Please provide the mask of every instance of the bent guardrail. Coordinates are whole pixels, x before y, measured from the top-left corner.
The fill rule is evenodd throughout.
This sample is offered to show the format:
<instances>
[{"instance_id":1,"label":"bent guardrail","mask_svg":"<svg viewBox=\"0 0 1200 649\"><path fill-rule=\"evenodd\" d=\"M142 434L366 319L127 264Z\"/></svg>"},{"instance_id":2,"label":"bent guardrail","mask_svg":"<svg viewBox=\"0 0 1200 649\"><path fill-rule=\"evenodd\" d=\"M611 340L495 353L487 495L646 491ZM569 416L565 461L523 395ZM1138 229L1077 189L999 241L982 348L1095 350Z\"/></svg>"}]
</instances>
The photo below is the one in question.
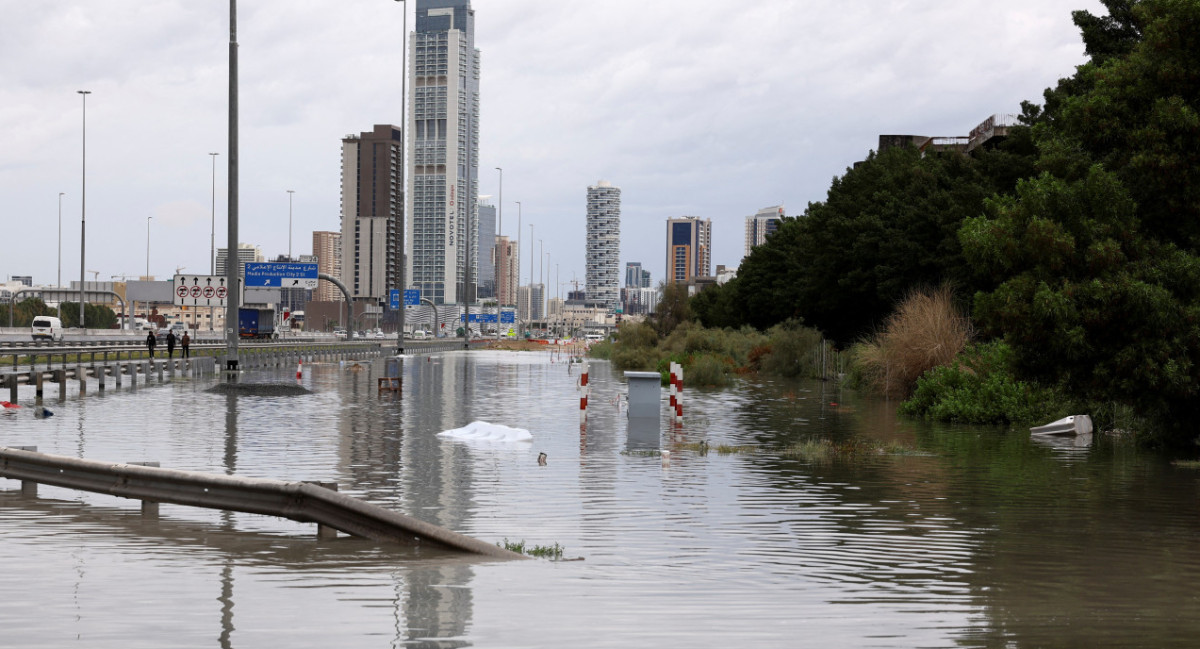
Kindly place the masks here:
<instances>
[{"instance_id":1,"label":"bent guardrail","mask_svg":"<svg viewBox=\"0 0 1200 649\"><path fill-rule=\"evenodd\" d=\"M414 545L425 543L444 548L504 559L527 558L512 551L352 497L315 483L293 482L169 469L137 464L121 464L39 453L31 447L0 447L0 477L24 481L22 491L27 494L34 493L27 483L43 484L140 500L151 503L166 503L274 516L324 526L377 541Z\"/></svg>"}]
</instances>

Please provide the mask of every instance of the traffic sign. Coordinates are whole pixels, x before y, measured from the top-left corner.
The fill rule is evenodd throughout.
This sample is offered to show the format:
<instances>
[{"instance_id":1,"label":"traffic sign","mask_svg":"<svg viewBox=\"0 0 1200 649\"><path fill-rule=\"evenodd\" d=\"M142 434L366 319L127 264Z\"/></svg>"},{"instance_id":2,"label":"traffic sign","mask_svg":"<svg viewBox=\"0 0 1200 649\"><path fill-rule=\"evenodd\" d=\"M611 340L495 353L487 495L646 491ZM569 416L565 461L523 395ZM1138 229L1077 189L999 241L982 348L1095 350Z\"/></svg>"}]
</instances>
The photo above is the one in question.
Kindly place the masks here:
<instances>
[{"instance_id":1,"label":"traffic sign","mask_svg":"<svg viewBox=\"0 0 1200 649\"><path fill-rule=\"evenodd\" d=\"M318 285L318 265L314 263L307 263L247 262L245 266L245 287L268 287L316 289Z\"/></svg>"},{"instance_id":2,"label":"traffic sign","mask_svg":"<svg viewBox=\"0 0 1200 649\"><path fill-rule=\"evenodd\" d=\"M405 306L418 306L420 298L420 289L406 289L404 292L404 302ZM391 288L389 298L389 306L391 310L398 310L400 307L400 290Z\"/></svg>"},{"instance_id":3,"label":"traffic sign","mask_svg":"<svg viewBox=\"0 0 1200 649\"><path fill-rule=\"evenodd\" d=\"M175 275L172 282L173 304L179 306L225 307L228 294L225 276Z\"/></svg>"}]
</instances>

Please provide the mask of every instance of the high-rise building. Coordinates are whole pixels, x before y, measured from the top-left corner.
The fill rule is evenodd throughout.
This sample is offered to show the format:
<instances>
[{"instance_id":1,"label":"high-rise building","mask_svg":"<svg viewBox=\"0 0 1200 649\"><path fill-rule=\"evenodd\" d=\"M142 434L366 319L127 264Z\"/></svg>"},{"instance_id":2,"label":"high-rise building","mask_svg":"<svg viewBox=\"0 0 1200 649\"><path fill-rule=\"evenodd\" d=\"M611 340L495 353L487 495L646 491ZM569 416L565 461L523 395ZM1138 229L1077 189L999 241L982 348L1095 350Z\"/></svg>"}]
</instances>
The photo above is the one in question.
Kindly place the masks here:
<instances>
[{"instance_id":1,"label":"high-rise building","mask_svg":"<svg viewBox=\"0 0 1200 649\"><path fill-rule=\"evenodd\" d=\"M243 243L239 243L237 252L237 256L239 263L239 275L244 277L244 267L245 263L265 262L265 258L262 251L259 247ZM218 276L225 276L227 272L228 248L217 248L215 264L215 274Z\"/></svg>"},{"instance_id":2,"label":"high-rise building","mask_svg":"<svg viewBox=\"0 0 1200 649\"><path fill-rule=\"evenodd\" d=\"M666 279L667 283L687 282L697 277L709 276L711 272L711 219L702 219L692 216L667 219Z\"/></svg>"},{"instance_id":3,"label":"high-rise building","mask_svg":"<svg viewBox=\"0 0 1200 649\"><path fill-rule=\"evenodd\" d=\"M756 214L745 218L745 240L744 257L749 256L753 247L764 244L767 236L774 233L778 228L784 214L784 205L761 208Z\"/></svg>"},{"instance_id":4,"label":"high-rise building","mask_svg":"<svg viewBox=\"0 0 1200 649\"><path fill-rule=\"evenodd\" d=\"M458 302L464 291L465 267L469 262L472 285L477 277L478 243L477 192L480 54L474 45L474 13L469 0L416 0L416 28L409 43L409 170L408 211L406 249L409 284L436 304Z\"/></svg>"},{"instance_id":5,"label":"high-rise building","mask_svg":"<svg viewBox=\"0 0 1200 649\"><path fill-rule=\"evenodd\" d=\"M342 139L341 222L342 267L340 277L353 298L372 301L387 300L390 289L399 287L399 239L404 207L401 181L403 158L403 135L400 128L390 125L375 125L372 131Z\"/></svg>"},{"instance_id":6,"label":"high-rise building","mask_svg":"<svg viewBox=\"0 0 1200 649\"><path fill-rule=\"evenodd\" d=\"M313 231L313 238L312 253L317 259L319 273L342 279L342 256L341 233L330 231ZM313 301L335 301L342 297L336 286L327 281L321 281L313 294Z\"/></svg>"},{"instance_id":7,"label":"high-rise building","mask_svg":"<svg viewBox=\"0 0 1200 649\"><path fill-rule=\"evenodd\" d=\"M520 319L525 321L534 320L541 320L545 318L544 304L545 292L545 286L539 282L534 284L517 287L517 314Z\"/></svg>"},{"instance_id":8,"label":"high-rise building","mask_svg":"<svg viewBox=\"0 0 1200 649\"><path fill-rule=\"evenodd\" d=\"M587 225L585 290L589 300L602 303L610 310L617 308L619 297L620 213L620 189L601 179L596 185L587 187Z\"/></svg>"},{"instance_id":9,"label":"high-rise building","mask_svg":"<svg viewBox=\"0 0 1200 649\"><path fill-rule=\"evenodd\" d=\"M516 288L519 283L519 269L520 261L517 254L517 243L506 236L496 236L493 250L496 282L496 296L502 305L508 306L517 304L517 297Z\"/></svg>"},{"instance_id":10,"label":"high-rise building","mask_svg":"<svg viewBox=\"0 0 1200 649\"><path fill-rule=\"evenodd\" d=\"M626 265L626 271L625 288L641 288L650 286L650 272L642 268L641 262L628 262Z\"/></svg>"},{"instance_id":11,"label":"high-rise building","mask_svg":"<svg viewBox=\"0 0 1200 649\"><path fill-rule=\"evenodd\" d=\"M479 243L477 259L478 275L477 284L479 298L494 298L496 294L496 268L494 262L494 254L497 210L495 206L481 202L478 207L479 235L477 239Z\"/></svg>"}]
</instances>

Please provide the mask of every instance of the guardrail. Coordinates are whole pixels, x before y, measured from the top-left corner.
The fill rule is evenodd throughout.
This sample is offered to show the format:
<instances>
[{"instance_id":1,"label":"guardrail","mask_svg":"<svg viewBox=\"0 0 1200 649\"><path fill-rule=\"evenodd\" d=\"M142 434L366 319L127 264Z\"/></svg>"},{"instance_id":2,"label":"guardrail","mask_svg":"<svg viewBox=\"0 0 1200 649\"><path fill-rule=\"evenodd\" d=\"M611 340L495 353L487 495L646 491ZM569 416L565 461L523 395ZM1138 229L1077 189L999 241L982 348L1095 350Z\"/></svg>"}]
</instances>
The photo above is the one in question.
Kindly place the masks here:
<instances>
[{"instance_id":1,"label":"guardrail","mask_svg":"<svg viewBox=\"0 0 1200 649\"><path fill-rule=\"evenodd\" d=\"M317 523L319 536L322 526L381 542L432 545L496 558L515 559L526 557L506 549L337 492L326 483L291 482L160 468L149 463L121 464L39 453L35 447L0 447L0 477L22 480L22 494L36 496L36 484L43 484L140 500L149 504L166 503L275 516L300 522ZM143 511L154 513L155 507L143 507Z\"/></svg>"}]
</instances>

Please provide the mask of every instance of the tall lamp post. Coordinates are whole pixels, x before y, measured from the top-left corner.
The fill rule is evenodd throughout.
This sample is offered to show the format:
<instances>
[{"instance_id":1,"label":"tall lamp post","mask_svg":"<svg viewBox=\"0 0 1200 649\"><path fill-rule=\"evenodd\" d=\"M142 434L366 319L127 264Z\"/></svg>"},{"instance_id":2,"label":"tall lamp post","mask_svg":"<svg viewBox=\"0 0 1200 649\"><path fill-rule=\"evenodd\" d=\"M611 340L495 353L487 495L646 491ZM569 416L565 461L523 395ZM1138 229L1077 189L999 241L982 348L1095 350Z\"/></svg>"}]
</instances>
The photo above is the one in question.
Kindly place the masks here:
<instances>
[{"instance_id":1,"label":"tall lamp post","mask_svg":"<svg viewBox=\"0 0 1200 649\"><path fill-rule=\"evenodd\" d=\"M288 255L289 261L293 261L292 254L292 210L294 190L286 190L289 195L289 214L288 247Z\"/></svg>"},{"instance_id":2,"label":"tall lamp post","mask_svg":"<svg viewBox=\"0 0 1200 649\"><path fill-rule=\"evenodd\" d=\"M149 269L150 253L150 223L153 217L148 215L147 220L146 253L146 281L150 281Z\"/></svg>"},{"instance_id":3,"label":"tall lamp post","mask_svg":"<svg viewBox=\"0 0 1200 649\"><path fill-rule=\"evenodd\" d=\"M216 156L220 154L216 152L209 152L212 160L212 200L211 221L210 244L210 275L215 275L215 198ZM210 330L212 319L210 314Z\"/></svg>"},{"instance_id":4,"label":"tall lamp post","mask_svg":"<svg viewBox=\"0 0 1200 649\"><path fill-rule=\"evenodd\" d=\"M61 278L62 242L62 197L66 194L63 192L58 192L58 270L56 286L60 289L62 288ZM60 295L58 302L58 316L61 320L61 308L62 299Z\"/></svg>"},{"instance_id":5,"label":"tall lamp post","mask_svg":"<svg viewBox=\"0 0 1200 649\"><path fill-rule=\"evenodd\" d=\"M399 239L398 252L399 256L398 285L400 300L398 316L397 349L403 352L406 314L405 296L404 292L407 286L406 251L406 225L408 201L407 175L406 171L408 163L406 159L400 170L400 183L404 198L401 216L398 225ZM407 117L407 78L408 74L407 61L408 42L407 19L407 0L394 0L402 4L402 85L401 100L402 136L404 140L405 155L407 155L407 140L409 132L409 123Z\"/></svg>"},{"instance_id":6,"label":"tall lamp post","mask_svg":"<svg viewBox=\"0 0 1200 649\"><path fill-rule=\"evenodd\" d=\"M209 154L212 160L212 199L210 245L210 276L215 275L215 200L216 156L220 154L216 152L210 152ZM210 307L209 312L209 332L214 331L215 325L215 315L216 307Z\"/></svg>"},{"instance_id":7,"label":"tall lamp post","mask_svg":"<svg viewBox=\"0 0 1200 649\"><path fill-rule=\"evenodd\" d=\"M518 267L518 271L516 277L516 287L514 287L515 317L518 333L520 333L521 325L519 317L519 294L520 276L519 267L521 251L520 251L521 245L519 239L521 235L522 205L522 201L514 201L518 207L518 220L517 243L516 262Z\"/></svg>"},{"instance_id":8,"label":"tall lamp post","mask_svg":"<svg viewBox=\"0 0 1200 649\"><path fill-rule=\"evenodd\" d=\"M504 266L501 262L500 251L493 246L494 253L496 258L495 269L496 301L497 305L496 336L498 342L500 340L501 318L503 302L501 292L499 289L501 285L501 270ZM499 183L497 221L497 238L502 235L503 180L503 169L500 167L494 167L499 173Z\"/></svg>"},{"instance_id":9,"label":"tall lamp post","mask_svg":"<svg viewBox=\"0 0 1200 649\"><path fill-rule=\"evenodd\" d=\"M82 330L85 326L84 306L85 290L85 252L86 230L86 97L92 92L88 90L80 90L76 92L82 96L82 159L81 206L81 252L80 275L79 326Z\"/></svg>"}]
</instances>

